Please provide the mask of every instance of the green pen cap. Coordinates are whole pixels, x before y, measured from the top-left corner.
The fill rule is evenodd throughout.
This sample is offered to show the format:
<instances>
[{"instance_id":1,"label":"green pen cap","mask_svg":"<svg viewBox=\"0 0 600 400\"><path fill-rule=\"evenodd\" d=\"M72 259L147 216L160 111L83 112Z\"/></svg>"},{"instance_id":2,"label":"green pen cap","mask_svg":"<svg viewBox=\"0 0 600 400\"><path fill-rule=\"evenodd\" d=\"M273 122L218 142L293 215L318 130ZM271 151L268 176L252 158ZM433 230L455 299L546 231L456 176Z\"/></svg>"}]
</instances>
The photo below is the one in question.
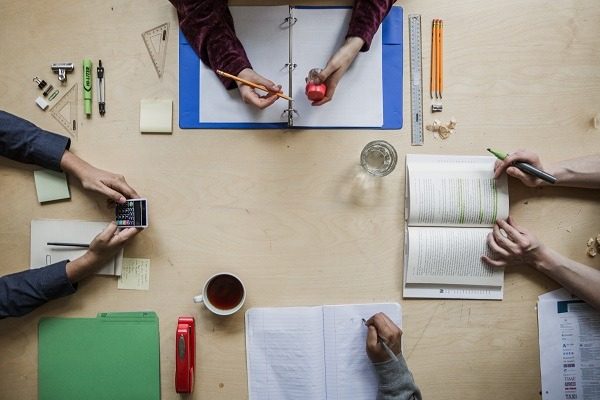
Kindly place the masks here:
<instances>
[{"instance_id":1,"label":"green pen cap","mask_svg":"<svg viewBox=\"0 0 600 400\"><path fill-rule=\"evenodd\" d=\"M508 153L500 151L487 148L487 151L491 153L498 158L498 159L503 160L508 156Z\"/></svg>"}]
</instances>

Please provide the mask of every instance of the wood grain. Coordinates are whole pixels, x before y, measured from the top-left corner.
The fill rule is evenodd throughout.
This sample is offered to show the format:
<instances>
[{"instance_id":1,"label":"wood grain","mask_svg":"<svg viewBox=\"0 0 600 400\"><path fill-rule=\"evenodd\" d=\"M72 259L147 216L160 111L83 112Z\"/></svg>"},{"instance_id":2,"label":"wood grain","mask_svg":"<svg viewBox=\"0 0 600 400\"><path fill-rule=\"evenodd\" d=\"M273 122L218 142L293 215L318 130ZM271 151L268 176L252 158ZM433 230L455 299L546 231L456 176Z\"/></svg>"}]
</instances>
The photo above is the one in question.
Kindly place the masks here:
<instances>
[{"instance_id":1,"label":"wood grain","mask_svg":"<svg viewBox=\"0 0 600 400\"><path fill-rule=\"evenodd\" d=\"M66 134L53 118L33 105L39 91L31 81L34 75L58 84L49 67L52 62L72 61L77 70L68 77L69 85L81 82L81 59L102 60L106 70L106 117L99 117L95 100L92 119L85 119L80 108L78 138L72 142L73 151L98 167L124 174L137 191L150 199L150 226L125 251L126 256L152 259L149 292L117 291L114 278L95 277L82 283L75 295L55 301L22 318L0 321L0 398L36 398L37 364L37 323L42 316L94 317L98 311L155 310L160 318L162 399L179 399L174 390L174 335L178 315L195 315L198 324L197 385L191 399L247 399L243 312L230 318L215 318L191 301L209 275L221 271L232 271L243 279L248 291L246 309L256 306L283 306L395 301L402 303L404 315L404 353L425 399L539 399L539 354L535 304L538 295L558 286L551 280L529 269L508 269L503 302L407 300L401 299L404 229L404 153L455 154L484 154L488 146L507 151L525 147L539 152L544 163L587 154L600 149L600 131L592 129L591 119L600 111L600 3L595 0L508 0L503 2L410 0L401 2L405 12L423 15L423 56L429 56L430 20L444 19L444 112L434 116L446 122L453 116L458 120L457 132L446 141L435 140L428 134L422 147L410 147L410 122L401 130L185 131L175 127L172 135L140 135L138 123L140 98L173 98L175 117L178 113L178 48L177 15L169 2L158 0L140 2L67 0L59 2L5 0L0 17L0 108L24 117L48 130ZM113 216L101 197L87 193L71 180L72 200L43 206L37 204L31 169L0 159L0 247L3 257L0 274L13 273L29 266L29 223L33 218L72 218L109 221ZM531 189L510 181L511 214L553 248L581 262L600 267L600 260L585 257L585 240L599 231L598 192L555 188ZM364 194L353 187L362 146L378 138L394 144L400 156L398 168ZM164 76L158 80L140 33L170 21L168 52ZM408 46L405 46L404 103L409 104ZM403 120L411 121L407 105ZM426 124L434 117L426 111Z\"/></svg>"}]
</instances>

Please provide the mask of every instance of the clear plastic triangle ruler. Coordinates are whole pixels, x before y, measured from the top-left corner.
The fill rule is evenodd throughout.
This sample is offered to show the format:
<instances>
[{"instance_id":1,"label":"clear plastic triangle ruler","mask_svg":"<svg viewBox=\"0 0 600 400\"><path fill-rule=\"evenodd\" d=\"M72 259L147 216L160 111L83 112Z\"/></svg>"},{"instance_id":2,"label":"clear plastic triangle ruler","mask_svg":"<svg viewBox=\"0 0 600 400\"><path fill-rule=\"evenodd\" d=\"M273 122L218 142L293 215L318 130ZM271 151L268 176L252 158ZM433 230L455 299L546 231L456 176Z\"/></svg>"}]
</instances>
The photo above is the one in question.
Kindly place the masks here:
<instances>
[{"instance_id":1,"label":"clear plastic triangle ruler","mask_svg":"<svg viewBox=\"0 0 600 400\"><path fill-rule=\"evenodd\" d=\"M77 138L77 110L78 98L77 94L78 90L78 85L74 84L60 100L54 105L50 111L52 116L62 125L73 138Z\"/></svg>"},{"instance_id":2,"label":"clear plastic triangle ruler","mask_svg":"<svg viewBox=\"0 0 600 400\"><path fill-rule=\"evenodd\" d=\"M164 71L169 31L169 23L165 23L147 31L142 34L143 39L159 78L161 78Z\"/></svg>"}]
</instances>

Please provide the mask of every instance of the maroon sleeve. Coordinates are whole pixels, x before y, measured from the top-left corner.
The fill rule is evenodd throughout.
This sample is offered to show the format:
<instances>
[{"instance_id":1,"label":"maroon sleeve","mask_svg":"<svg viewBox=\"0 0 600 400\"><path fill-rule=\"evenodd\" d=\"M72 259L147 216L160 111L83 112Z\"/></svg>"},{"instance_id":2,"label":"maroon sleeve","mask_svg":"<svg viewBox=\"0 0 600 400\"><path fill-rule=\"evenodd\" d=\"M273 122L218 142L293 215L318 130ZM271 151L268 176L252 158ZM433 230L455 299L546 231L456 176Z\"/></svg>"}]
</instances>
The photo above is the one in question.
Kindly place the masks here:
<instances>
[{"instance_id":1,"label":"maroon sleeve","mask_svg":"<svg viewBox=\"0 0 600 400\"><path fill-rule=\"evenodd\" d=\"M226 0L169 0L175 7L177 11L181 30L202 61L213 70L219 69L237 76L244 68L252 68L245 51L235 32L233 20ZM219 77L227 89L232 89L237 87L234 81L227 78Z\"/></svg>"},{"instance_id":2,"label":"maroon sleeve","mask_svg":"<svg viewBox=\"0 0 600 400\"><path fill-rule=\"evenodd\" d=\"M353 11L346 38L356 36L364 40L364 44L360 51L368 51L373 37L377 31L381 23L390 10L396 0L355 0Z\"/></svg>"}]
</instances>

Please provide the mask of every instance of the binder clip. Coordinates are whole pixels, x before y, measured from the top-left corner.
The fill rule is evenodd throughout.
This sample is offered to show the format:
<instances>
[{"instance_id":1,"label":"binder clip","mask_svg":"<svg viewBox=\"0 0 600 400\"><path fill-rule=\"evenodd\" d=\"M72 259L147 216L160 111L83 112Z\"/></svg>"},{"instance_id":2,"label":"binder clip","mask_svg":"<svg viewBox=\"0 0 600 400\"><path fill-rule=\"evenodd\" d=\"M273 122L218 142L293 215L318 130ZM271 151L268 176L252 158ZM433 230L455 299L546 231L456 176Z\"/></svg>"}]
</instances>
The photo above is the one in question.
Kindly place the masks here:
<instances>
[{"instance_id":1,"label":"binder clip","mask_svg":"<svg viewBox=\"0 0 600 400\"><path fill-rule=\"evenodd\" d=\"M67 73L73 72L74 68L74 67L73 63L55 63L51 65L51 67L52 71L58 74L58 79L62 84L66 84L67 78Z\"/></svg>"},{"instance_id":2,"label":"binder clip","mask_svg":"<svg viewBox=\"0 0 600 400\"><path fill-rule=\"evenodd\" d=\"M177 393L190 393L193 391L195 362L195 321L193 317L179 317L176 334L176 366L175 385Z\"/></svg>"}]
</instances>

